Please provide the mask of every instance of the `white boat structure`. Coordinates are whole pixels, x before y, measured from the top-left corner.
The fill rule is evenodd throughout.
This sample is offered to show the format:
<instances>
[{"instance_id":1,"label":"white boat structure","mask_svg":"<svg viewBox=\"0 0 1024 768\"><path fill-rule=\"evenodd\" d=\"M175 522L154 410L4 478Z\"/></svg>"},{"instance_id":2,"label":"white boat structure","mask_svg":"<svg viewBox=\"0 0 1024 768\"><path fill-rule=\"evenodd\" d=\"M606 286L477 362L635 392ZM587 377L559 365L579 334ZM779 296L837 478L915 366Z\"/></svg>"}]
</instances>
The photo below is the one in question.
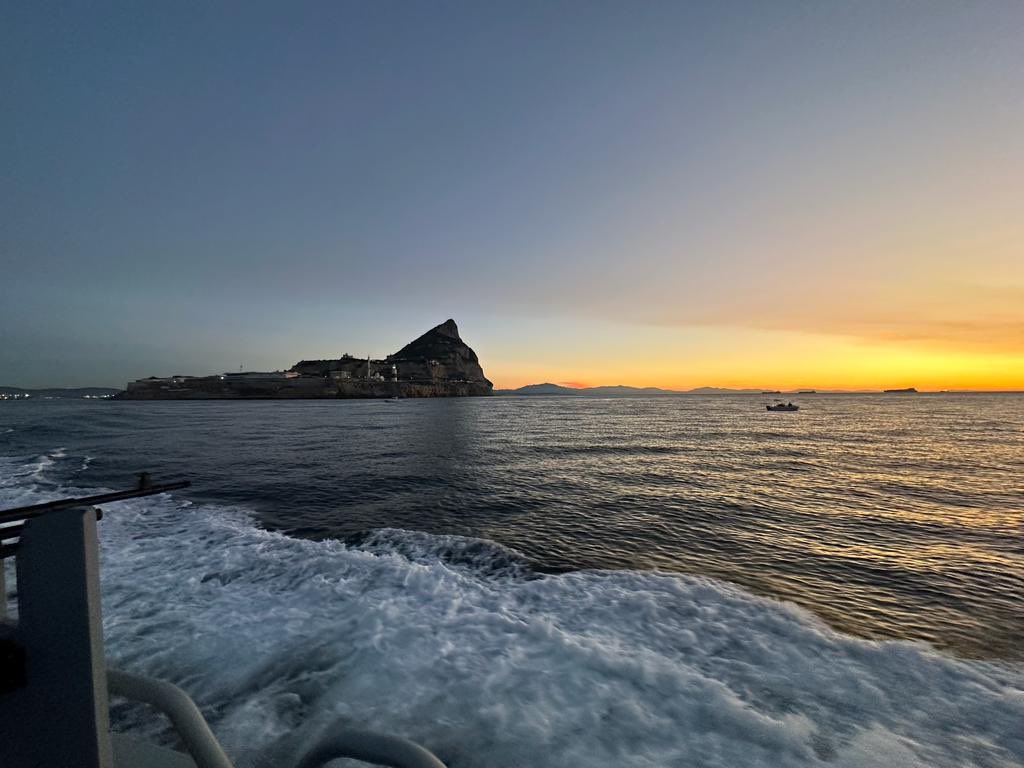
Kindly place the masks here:
<instances>
[{"instance_id":1,"label":"white boat structure","mask_svg":"<svg viewBox=\"0 0 1024 768\"><path fill-rule=\"evenodd\" d=\"M795 412L799 410L799 407L791 402L782 403L781 401L774 404L768 404L766 407L769 412Z\"/></svg>"},{"instance_id":2,"label":"white boat structure","mask_svg":"<svg viewBox=\"0 0 1024 768\"><path fill-rule=\"evenodd\" d=\"M0 511L0 721L4 735L0 747L0 765L12 768L234 768L193 700L178 686L108 667L104 653L100 596L97 523L103 516L98 504L152 495L189 486L187 481L154 486L144 472L136 489L87 497L71 498ZM342 757L395 768L445 768L444 764L424 747L401 737L337 727L288 763L266 762L284 768L317 768ZM150 705L168 716L188 754L109 730L109 696L119 696ZM14 558L17 584L16 611L9 610L4 564Z\"/></svg>"},{"instance_id":3,"label":"white boat structure","mask_svg":"<svg viewBox=\"0 0 1024 768\"><path fill-rule=\"evenodd\" d=\"M400 402L401 396L398 387L398 372L397 365L393 364L391 367L392 381L394 385L394 394L384 401L388 403L395 403Z\"/></svg>"}]
</instances>

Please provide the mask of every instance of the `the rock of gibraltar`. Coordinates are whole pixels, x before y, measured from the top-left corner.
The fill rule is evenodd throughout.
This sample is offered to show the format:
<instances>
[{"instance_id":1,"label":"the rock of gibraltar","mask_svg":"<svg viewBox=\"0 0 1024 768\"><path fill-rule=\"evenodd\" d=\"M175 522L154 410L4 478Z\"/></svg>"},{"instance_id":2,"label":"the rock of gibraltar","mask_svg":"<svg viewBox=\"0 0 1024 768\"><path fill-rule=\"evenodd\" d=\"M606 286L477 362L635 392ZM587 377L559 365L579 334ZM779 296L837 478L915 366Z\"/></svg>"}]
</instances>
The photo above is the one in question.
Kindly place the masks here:
<instances>
[{"instance_id":1,"label":"the rock of gibraltar","mask_svg":"<svg viewBox=\"0 0 1024 768\"><path fill-rule=\"evenodd\" d=\"M200 376L151 377L130 382L118 397L124 399L247 399L443 397L492 395L493 385L485 376L475 352L462 341L456 323L450 318L384 359L357 358L349 355L334 359L300 361L287 370L268 372L245 372Z\"/></svg>"}]
</instances>

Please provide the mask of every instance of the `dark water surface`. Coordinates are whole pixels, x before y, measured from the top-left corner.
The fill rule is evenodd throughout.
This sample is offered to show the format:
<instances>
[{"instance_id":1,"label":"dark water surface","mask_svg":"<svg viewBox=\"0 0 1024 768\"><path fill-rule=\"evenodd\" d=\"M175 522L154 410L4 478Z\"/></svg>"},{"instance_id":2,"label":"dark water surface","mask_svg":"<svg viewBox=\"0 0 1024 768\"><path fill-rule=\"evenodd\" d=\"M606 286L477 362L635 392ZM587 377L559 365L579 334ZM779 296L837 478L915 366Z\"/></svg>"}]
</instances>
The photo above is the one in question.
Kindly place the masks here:
<instances>
[{"instance_id":1,"label":"dark water surface","mask_svg":"<svg viewBox=\"0 0 1024 768\"><path fill-rule=\"evenodd\" d=\"M1020 658L1024 624L1024 395L802 396L800 413L767 413L760 398L731 396L596 399L555 397L382 401L174 402L37 401L0 403L0 456L46 459L46 480L85 488L125 486L136 472L149 469L157 479L190 478L189 499L252 508L266 527L306 538L340 538L373 551L389 528L490 539L523 554L527 566L541 573L589 569L657 570L712 576L767 595L797 602L841 630L867 637L924 640L964 656ZM452 548L449 558L467 557L465 549Z\"/></svg>"}]
</instances>

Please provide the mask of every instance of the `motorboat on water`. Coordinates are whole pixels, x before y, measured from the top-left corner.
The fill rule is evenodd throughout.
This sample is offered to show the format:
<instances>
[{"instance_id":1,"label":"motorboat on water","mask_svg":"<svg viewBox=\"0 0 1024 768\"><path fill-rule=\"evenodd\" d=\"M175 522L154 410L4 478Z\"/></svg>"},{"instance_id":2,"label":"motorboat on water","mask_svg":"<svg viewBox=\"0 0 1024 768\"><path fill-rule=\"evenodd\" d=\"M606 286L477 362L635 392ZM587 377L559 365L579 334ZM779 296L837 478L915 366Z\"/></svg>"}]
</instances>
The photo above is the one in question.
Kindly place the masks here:
<instances>
[{"instance_id":1,"label":"motorboat on water","mask_svg":"<svg viewBox=\"0 0 1024 768\"><path fill-rule=\"evenodd\" d=\"M780 402L774 404L768 404L766 407L768 411L777 412L795 412L799 410L799 407L791 402L784 403Z\"/></svg>"}]
</instances>

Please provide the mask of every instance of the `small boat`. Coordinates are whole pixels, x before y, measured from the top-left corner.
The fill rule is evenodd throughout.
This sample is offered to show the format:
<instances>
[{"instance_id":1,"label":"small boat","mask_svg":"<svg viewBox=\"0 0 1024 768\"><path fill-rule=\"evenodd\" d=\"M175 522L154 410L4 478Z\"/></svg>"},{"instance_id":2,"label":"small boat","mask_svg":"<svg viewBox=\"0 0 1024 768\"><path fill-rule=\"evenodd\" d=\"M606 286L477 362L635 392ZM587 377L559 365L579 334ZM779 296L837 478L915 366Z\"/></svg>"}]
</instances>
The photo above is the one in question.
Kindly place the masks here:
<instances>
[{"instance_id":1,"label":"small boat","mask_svg":"<svg viewBox=\"0 0 1024 768\"><path fill-rule=\"evenodd\" d=\"M770 404L766 406L768 411L779 412L794 412L799 410L799 407L791 402L785 403L779 402L773 405Z\"/></svg>"}]
</instances>

